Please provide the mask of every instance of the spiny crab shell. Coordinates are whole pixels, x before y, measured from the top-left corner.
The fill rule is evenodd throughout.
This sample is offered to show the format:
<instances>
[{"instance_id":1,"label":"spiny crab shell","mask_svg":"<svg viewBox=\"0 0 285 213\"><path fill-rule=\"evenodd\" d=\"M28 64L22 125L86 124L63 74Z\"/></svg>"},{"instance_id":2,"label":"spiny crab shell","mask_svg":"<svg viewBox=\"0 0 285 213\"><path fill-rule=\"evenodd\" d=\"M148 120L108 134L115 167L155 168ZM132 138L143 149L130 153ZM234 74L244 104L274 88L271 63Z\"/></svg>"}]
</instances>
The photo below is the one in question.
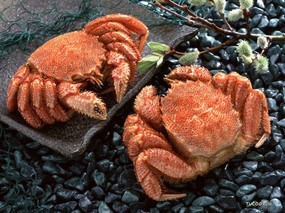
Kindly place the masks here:
<instances>
[{"instance_id":1,"label":"spiny crab shell","mask_svg":"<svg viewBox=\"0 0 285 213\"><path fill-rule=\"evenodd\" d=\"M129 155L133 162L137 178L147 195L152 199L160 201L184 197L187 194L171 191L165 187L162 180L175 183L188 181L206 173L210 170L222 164L239 153L245 152L251 146L259 147L265 142L271 132L266 99L262 91L253 89L249 80L235 72L229 74L217 73L212 77L210 73L206 68L198 66L188 66L175 69L165 79L171 87L165 97L156 96L156 89L152 86L145 86L136 98L134 107L136 114L127 116L123 138L124 142L128 148Z\"/></svg>"},{"instance_id":2,"label":"spiny crab shell","mask_svg":"<svg viewBox=\"0 0 285 213\"><path fill-rule=\"evenodd\" d=\"M115 90L116 98L117 102L120 102L126 91L129 84L134 80L138 61L141 59L141 53L145 44L148 34L148 29L142 22L132 16L121 14L113 14L101 17L90 22L81 30L68 33L61 35L50 40L34 51L28 59L26 64L21 66L11 80L7 92L7 96L6 103L8 111L12 112L18 110L27 123L36 128L40 128L47 124L52 124L57 121L65 122L69 119L73 111L79 112L95 119L103 120L106 119L107 111L105 104L95 92L86 90L88 85L96 85L102 87L103 83L109 83L113 84L109 90Z\"/></svg>"}]
</instances>

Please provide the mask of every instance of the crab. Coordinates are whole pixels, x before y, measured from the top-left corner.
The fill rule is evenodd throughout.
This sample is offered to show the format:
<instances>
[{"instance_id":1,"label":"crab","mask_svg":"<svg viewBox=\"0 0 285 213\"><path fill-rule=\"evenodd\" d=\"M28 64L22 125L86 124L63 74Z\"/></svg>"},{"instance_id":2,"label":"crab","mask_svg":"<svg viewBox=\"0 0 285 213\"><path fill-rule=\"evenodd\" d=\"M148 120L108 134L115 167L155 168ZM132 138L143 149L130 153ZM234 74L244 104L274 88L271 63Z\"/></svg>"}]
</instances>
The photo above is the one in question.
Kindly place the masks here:
<instances>
[{"instance_id":1,"label":"crab","mask_svg":"<svg viewBox=\"0 0 285 213\"><path fill-rule=\"evenodd\" d=\"M138 61L141 59L141 53L145 44L148 34L148 30L144 23L132 16L121 14L111 14L96 19L87 24L82 30L67 33L54 38L48 41L32 53L25 64L21 66L11 80L7 90L7 96L6 103L8 111L12 112L18 110L26 122L34 128L40 128L47 124L52 124L57 121L65 122L69 119L74 111L84 114L92 118L100 120L106 119L107 111L105 104L99 95L89 89L91 85L101 88L103 84L112 84L105 91L115 90L116 100L119 103L127 90L128 85L134 80Z\"/></svg>"},{"instance_id":2,"label":"crab","mask_svg":"<svg viewBox=\"0 0 285 213\"><path fill-rule=\"evenodd\" d=\"M177 183L189 181L224 163L236 155L246 151L250 146L260 147L270 135L271 130L266 99L264 94L259 90L253 89L249 80L235 72L229 74L217 73L212 77L210 73L206 68L198 66L187 66L177 68L169 73L165 79L170 85L170 89L165 97L159 97L156 93L154 86L145 86L135 99L134 109L136 113L128 116L124 126L123 140L128 149L128 154L133 162L136 176L145 192L151 199L159 201L177 199L187 195L184 193L171 190L165 186L164 182Z\"/></svg>"}]
</instances>

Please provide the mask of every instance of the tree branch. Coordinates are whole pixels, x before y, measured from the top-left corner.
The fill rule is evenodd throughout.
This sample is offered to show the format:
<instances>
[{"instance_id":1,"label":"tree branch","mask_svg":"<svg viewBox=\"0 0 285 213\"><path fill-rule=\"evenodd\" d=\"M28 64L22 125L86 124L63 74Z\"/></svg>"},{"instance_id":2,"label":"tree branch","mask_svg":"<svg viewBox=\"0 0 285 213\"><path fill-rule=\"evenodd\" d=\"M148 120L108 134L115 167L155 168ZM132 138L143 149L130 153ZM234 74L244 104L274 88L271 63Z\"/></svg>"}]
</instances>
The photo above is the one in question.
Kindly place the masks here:
<instances>
[{"instance_id":1,"label":"tree branch","mask_svg":"<svg viewBox=\"0 0 285 213\"><path fill-rule=\"evenodd\" d=\"M241 33L236 31L224 20L224 22L227 26L228 29L226 29L222 28L211 22L195 14L189 9L187 5L180 5L176 3L171 0L163 0L163 5L157 1L156 3L152 3L152 5L165 11L172 14L180 19L185 21L185 24L192 27L201 28L201 27L210 29L224 36L232 36L235 40L242 39L252 39L256 40L261 34L252 34L250 31L249 20L250 22L250 15L248 11L244 11L244 13L246 20L246 24L247 32L245 33ZM262 35L263 36L264 36L272 41L280 41L285 42L285 34L281 35L283 36ZM172 10L171 10L164 6L166 4L173 7L178 9L186 13L189 17L186 17ZM223 15L222 17L223 19L225 19Z\"/></svg>"}]
</instances>

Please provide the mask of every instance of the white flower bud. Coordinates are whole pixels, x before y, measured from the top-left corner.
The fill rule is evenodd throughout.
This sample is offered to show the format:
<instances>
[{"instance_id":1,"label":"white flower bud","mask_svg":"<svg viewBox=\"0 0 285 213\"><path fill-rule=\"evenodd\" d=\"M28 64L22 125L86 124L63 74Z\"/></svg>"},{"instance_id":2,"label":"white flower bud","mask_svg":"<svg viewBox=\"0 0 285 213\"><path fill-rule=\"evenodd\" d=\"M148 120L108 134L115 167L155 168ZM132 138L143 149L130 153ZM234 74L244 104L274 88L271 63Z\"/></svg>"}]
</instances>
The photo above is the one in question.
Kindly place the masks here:
<instances>
[{"instance_id":1,"label":"white flower bud","mask_svg":"<svg viewBox=\"0 0 285 213\"><path fill-rule=\"evenodd\" d=\"M242 55L241 57L244 63L247 64L251 64L253 61L253 57L249 57Z\"/></svg>"},{"instance_id":2,"label":"white flower bud","mask_svg":"<svg viewBox=\"0 0 285 213\"><path fill-rule=\"evenodd\" d=\"M248 42L249 41L244 40L240 40L238 44L237 45L236 49L239 55L241 56L245 55L244 56L248 57L253 55L252 51L253 53L253 51L251 47Z\"/></svg>"},{"instance_id":3,"label":"white flower bud","mask_svg":"<svg viewBox=\"0 0 285 213\"><path fill-rule=\"evenodd\" d=\"M181 56L179 60L181 64L185 66L194 64L197 60L199 55L199 51L196 49L195 51L187 53L182 56Z\"/></svg>"},{"instance_id":4,"label":"white flower bud","mask_svg":"<svg viewBox=\"0 0 285 213\"><path fill-rule=\"evenodd\" d=\"M214 4L216 8L219 13L224 14L225 6L225 0L214 0Z\"/></svg>"},{"instance_id":5,"label":"white flower bud","mask_svg":"<svg viewBox=\"0 0 285 213\"><path fill-rule=\"evenodd\" d=\"M252 7L253 5L253 0L240 0L240 8L243 9L248 9Z\"/></svg>"},{"instance_id":6,"label":"white flower bud","mask_svg":"<svg viewBox=\"0 0 285 213\"><path fill-rule=\"evenodd\" d=\"M268 39L264 36L259 36L257 39L257 43L261 49L267 49L268 45Z\"/></svg>"},{"instance_id":7,"label":"white flower bud","mask_svg":"<svg viewBox=\"0 0 285 213\"><path fill-rule=\"evenodd\" d=\"M251 47L248 42L249 41L241 40L237 45L236 49L239 55L246 64L251 64L254 58L253 51Z\"/></svg>"},{"instance_id":8,"label":"white flower bud","mask_svg":"<svg viewBox=\"0 0 285 213\"><path fill-rule=\"evenodd\" d=\"M188 0L188 3L192 4L190 5L198 6L202 6L206 4L207 0Z\"/></svg>"},{"instance_id":9,"label":"white flower bud","mask_svg":"<svg viewBox=\"0 0 285 213\"><path fill-rule=\"evenodd\" d=\"M237 21L242 18L244 17L243 12L241 9L235 9L231 11L229 11L228 16L229 21L233 21L233 22Z\"/></svg>"},{"instance_id":10,"label":"white flower bud","mask_svg":"<svg viewBox=\"0 0 285 213\"><path fill-rule=\"evenodd\" d=\"M267 58L261 55L258 55L255 61L254 60L254 65L257 72L262 73L264 73L268 71L269 69L269 63Z\"/></svg>"}]
</instances>

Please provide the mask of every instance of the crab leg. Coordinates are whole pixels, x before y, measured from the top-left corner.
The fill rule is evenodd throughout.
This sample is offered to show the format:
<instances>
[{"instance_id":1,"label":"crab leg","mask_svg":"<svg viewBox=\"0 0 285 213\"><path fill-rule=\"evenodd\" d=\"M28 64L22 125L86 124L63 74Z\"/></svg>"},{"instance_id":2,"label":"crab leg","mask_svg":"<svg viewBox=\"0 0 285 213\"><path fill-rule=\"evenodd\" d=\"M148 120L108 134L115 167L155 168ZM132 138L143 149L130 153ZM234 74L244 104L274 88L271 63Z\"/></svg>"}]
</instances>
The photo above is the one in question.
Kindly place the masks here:
<instances>
[{"instance_id":1,"label":"crab leg","mask_svg":"<svg viewBox=\"0 0 285 213\"><path fill-rule=\"evenodd\" d=\"M162 120L161 116L159 98L156 94L156 89L152 86L145 86L137 96L135 100L134 108L136 112L137 113L146 121L150 124L156 129L160 129L161 127ZM149 103L147 104L144 103Z\"/></svg>"},{"instance_id":2,"label":"crab leg","mask_svg":"<svg viewBox=\"0 0 285 213\"><path fill-rule=\"evenodd\" d=\"M113 80L114 90L115 88L116 98L117 102L120 102L126 92L129 80L131 76L131 69L124 55L121 54L116 52L110 51L107 58L108 59L107 63L115 68L111 71L111 75Z\"/></svg>"},{"instance_id":3,"label":"crab leg","mask_svg":"<svg viewBox=\"0 0 285 213\"><path fill-rule=\"evenodd\" d=\"M6 103L8 111L12 112L16 110L17 108L17 95L20 84L26 79L30 72L29 67L26 65L22 65L18 70L11 80L7 92L7 96Z\"/></svg>"},{"instance_id":4,"label":"crab leg","mask_svg":"<svg viewBox=\"0 0 285 213\"><path fill-rule=\"evenodd\" d=\"M64 122L68 120L70 118L71 114L71 112L66 112L60 104L58 100L57 95L56 83L51 79L46 79L44 83L44 91L46 103L49 113L58 121Z\"/></svg>"},{"instance_id":5,"label":"crab leg","mask_svg":"<svg viewBox=\"0 0 285 213\"><path fill-rule=\"evenodd\" d=\"M217 74L213 76L213 82L216 88L220 88L223 92L223 93L227 95L231 95L231 99L235 109L239 111L244 108L244 104L250 90L252 89L250 81L245 77L241 76L237 73L233 72L227 75L223 73L217 73Z\"/></svg>"},{"instance_id":6,"label":"crab leg","mask_svg":"<svg viewBox=\"0 0 285 213\"><path fill-rule=\"evenodd\" d=\"M243 126L243 133L245 138L249 140L256 139L254 138L260 134L260 130L262 129L262 136L259 140L255 146L260 147L266 140L269 136L271 132L270 126L270 122L268 116L266 116L268 111L267 106L266 100L264 95L261 91L257 90L252 90L249 94L246 100L244 109L243 114L244 125Z\"/></svg>"},{"instance_id":7,"label":"crab leg","mask_svg":"<svg viewBox=\"0 0 285 213\"><path fill-rule=\"evenodd\" d=\"M80 87L81 89L82 84L72 84L67 82L63 82L58 85L58 93L61 100L69 107L74 110L78 112L86 115L93 118L101 120L105 120L107 116L107 112L106 107L104 103L101 99L97 97L95 93L87 91L85 92L80 92Z\"/></svg>"},{"instance_id":8,"label":"crab leg","mask_svg":"<svg viewBox=\"0 0 285 213\"><path fill-rule=\"evenodd\" d=\"M99 37L99 39L97 39L105 44L107 44L113 42L125 43L131 47L135 48L136 46L135 42L134 41L128 34L121 32L113 31L115 32L108 32Z\"/></svg>"},{"instance_id":9,"label":"crab leg","mask_svg":"<svg viewBox=\"0 0 285 213\"><path fill-rule=\"evenodd\" d=\"M156 131L146 124L140 119L138 115L132 115L127 118L127 119L125 123L125 130L123 135L123 139L125 143L125 144L128 148L128 153L130 158L134 161L136 160L138 155L145 150L151 148L160 148L165 150L172 151L172 149L163 135Z\"/></svg>"},{"instance_id":10,"label":"crab leg","mask_svg":"<svg viewBox=\"0 0 285 213\"><path fill-rule=\"evenodd\" d=\"M132 35L131 31L128 30L124 25L117 22L107 22L95 27L91 26L88 26L88 24L85 28L85 32L89 34L100 36L106 33L111 32L117 32L119 31L124 33L130 36Z\"/></svg>"},{"instance_id":11,"label":"crab leg","mask_svg":"<svg viewBox=\"0 0 285 213\"><path fill-rule=\"evenodd\" d=\"M50 114L48 111L48 109L44 99L44 84L42 79L40 75L38 74L34 74L33 77L33 79L30 86L31 101L34 108L38 116L42 119L44 123L51 124L55 122L55 120Z\"/></svg>"},{"instance_id":12,"label":"crab leg","mask_svg":"<svg viewBox=\"0 0 285 213\"><path fill-rule=\"evenodd\" d=\"M148 30L144 23L133 17L128 15L118 14L111 14L113 15L109 15L102 17L98 18L93 21L92 21L85 26L85 32L90 33L98 27L103 24L107 22L116 22L122 24L129 30L139 35L139 40L138 49L141 53L146 42L146 40L148 36Z\"/></svg>"},{"instance_id":13,"label":"crab leg","mask_svg":"<svg viewBox=\"0 0 285 213\"><path fill-rule=\"evenodd\" d=\"M187 195L183 193L172 192L164 186L160 179L160 175L167 180L172 182L176 182L185 181L194 178L198 175L203 174L208 168L209 164L205 161L197 159L192 161L192 164L188 164L171 152L162 149L155 148L151 149L148 149L141 153L138 157L135 163L135 171L138 179L147 195L151 198L158 201L181 198Z\"/></svg>"},{"instance_id":14,"label":"crab leg","mask_svg":"<svg viewBox=\"0 0 285 213\"><path fill-rule=\"evenodd\" d=\"M29 88L31 77L31 73L22 83L19 88L18 93L17 99L18 101L18 109L23 118L25 119L27 123L29 123L32 127L36 128L40 128L43 127L44 124L40 118L30 104L30 98L31 100L30 93L30 86Z\"/></svg>"},{"instance_id":15,"label":"crab leg","mask_svg":"<svg viewBox=\"0 0 285 213\"><path fill-rule=\"evenodd\" d=\"M198 66L192 65L194 66L185 66L176 68L176 69L169 73L165 79L165 80L169 82L178 80L181 81L191 80L194 81L198 80L203 82L205 83L210 81L211 80L211 76L210 72L206 68Z\"/></svg>"},{"instance_id":16,"label":"crab leg","mask_svg":"<svg viewBox=\"0 0 285 213\"><path fill-rule=\"evenodd\" d=\"M131 61L137 61L141 59L140 55L136 48L132 48L132 47L127 45L123 43L115 42L114 42L107 44L106 48L107 47L110 50L115 50L122 53Z\"/></svg>"}]
</instances>

